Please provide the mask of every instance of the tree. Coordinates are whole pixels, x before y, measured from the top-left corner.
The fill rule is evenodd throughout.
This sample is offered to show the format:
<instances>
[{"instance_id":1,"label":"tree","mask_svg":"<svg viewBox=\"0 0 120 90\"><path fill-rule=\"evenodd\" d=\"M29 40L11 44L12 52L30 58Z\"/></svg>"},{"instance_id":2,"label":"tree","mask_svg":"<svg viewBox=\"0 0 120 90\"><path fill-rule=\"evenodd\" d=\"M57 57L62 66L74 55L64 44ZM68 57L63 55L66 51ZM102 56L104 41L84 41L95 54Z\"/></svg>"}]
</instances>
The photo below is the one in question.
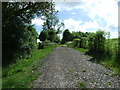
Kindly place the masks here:
<instances>
[{"instance_id":1,"label":"tree","mask_svg":"<svg viewBox=\"0 0 120 90\"><path fill-rule=\"evenodd\" d=\"M55 6L53 5L52 4L51 9L49 12L44 13L44 16L46 17L41 18L45 21L44 24L42 26L44 27L42 29L46 31L48 34L48 40L53 41L54 41L56 35L60 33L61 33L61 29L64 25L65 24L61 23L57 16L58 11L55 10Z\"/></svg>"},{"instance_id":2,"label":"tree","mask_svg":"<svg viewBox=\"0 0 120 90\"><path fill-rule=\"evenodd\" d=\"M49 30L48 33L48 41L49 39L52 43L53 42L55 38L55 34L54 30Z\"/></svg>"},{"instance_id":3,"label":"tree","mask_svg":"<svg viewBox=\"0 0 120 90\"><path fill-rule=\"evenodd\" d=\"M73 35L71 36L72 40L76 38L82 39L80 38L82 38L84 33L79 31L80 32L74 32L70 33Z\"/></svg>"},{"instance_id":4,"label":"tree","mask_svg":"<svg viewBox=\"0 0 120 90\"><path fill-rule=\"evenodd\" d=\"M72 40L71 35L71 34L67 28L63 33L63 39L62 40L66 42L69 41L71 41Z\"/></svg>"},{"instance_id":5,"label":"tree","mask_svg":"<svg viewBox=\"0 0 120 90\"><path fill-rule=\"evenodd\" d=\"M45 31L41 31L40 35L39 36L40 41L45 41L46 40L48 36L46 32Z\"/></svg>"},{"instance_id":6,"label":"tree","mask_svg":"<svg viewBox=\"0 0 120 90\"><path fill-rule=\"evenodd\" d=\"M35 29L31 25L31 20L36 17L35 16L39 17L43 16L46 12L50 11L50 6L51 8L52 3L46 2L19 2L14 3L6 2L2 2L2 45L3 47L2 52L3 52L2 56L3 64L10 63L12 61L16 61L17 59L24 58L29 54L32 52L35 47L35 43L37 42L37 33Z\"/></svg>"},{"instance_id":7,"label":"tree","mask_svg":"<svg viewBox=\"0 0 120 90\"><path fill-rule=\"evenodd\" d=\"M80 45L79 46L80 42L79 44L80 40L81 39L77 38L73 40L74 47L79 47Z\"/></svg>"},{"instance_id":8,"label":"tree","mask_svg":"<svg viewBox=\"0 0 120 90\"><path fill-rule=\"evenodd\" d=\"M59 43L60 41L59 35L58 37L56 34L54 41L55 43Z\"/></svg>"}]
</instances>

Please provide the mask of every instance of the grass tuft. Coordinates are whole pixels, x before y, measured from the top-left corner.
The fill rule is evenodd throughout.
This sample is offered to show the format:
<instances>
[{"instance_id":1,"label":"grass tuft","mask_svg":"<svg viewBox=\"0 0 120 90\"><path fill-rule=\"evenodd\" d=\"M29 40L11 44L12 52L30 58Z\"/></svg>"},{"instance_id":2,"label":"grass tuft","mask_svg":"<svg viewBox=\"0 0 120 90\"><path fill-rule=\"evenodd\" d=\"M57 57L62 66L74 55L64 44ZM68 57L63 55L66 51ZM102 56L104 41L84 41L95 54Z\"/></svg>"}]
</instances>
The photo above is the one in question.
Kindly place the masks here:
<instances>
[{"instance_id":1,"label":"grass tuft","mask_svg":"<svg viewBox=\"0 0 120 90\"><path fill-rule=\"evenodd\" d=\"M80 88L86 88L87 83L79 81L77 84L77 87Z\"/></svg>"}]
</instances>

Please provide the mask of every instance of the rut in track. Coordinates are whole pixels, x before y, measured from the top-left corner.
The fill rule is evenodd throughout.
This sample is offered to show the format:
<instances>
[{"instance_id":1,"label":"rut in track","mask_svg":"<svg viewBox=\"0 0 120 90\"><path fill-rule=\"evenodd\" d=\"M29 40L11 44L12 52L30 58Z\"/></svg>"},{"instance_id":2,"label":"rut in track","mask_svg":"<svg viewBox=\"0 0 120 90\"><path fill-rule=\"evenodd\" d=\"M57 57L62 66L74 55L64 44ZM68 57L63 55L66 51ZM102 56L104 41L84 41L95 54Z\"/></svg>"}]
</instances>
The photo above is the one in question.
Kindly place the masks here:
<instances>
[{"instance_id":1,"label":"rut in track","mask_svg":"<svg viewBox=\"0 0 120 90\"><path fill-rule=\"evenodd\" d=\"M120 88L120 77L118 76L114 76L112 75L113 71L110 70L101 65L91 62L89 57L88 57L82 53L73 49L66 47L56 47L52 53L48 55L48 57L43 60L43 63L42 68L41 68L37 71L42 72L43 72L43 74L39 76L39 78L34 82L33 87L36 88L77 88L78 86L77 87L78 82L83 82L85 83L87 88Z\"/></svg>"}]
</instances>

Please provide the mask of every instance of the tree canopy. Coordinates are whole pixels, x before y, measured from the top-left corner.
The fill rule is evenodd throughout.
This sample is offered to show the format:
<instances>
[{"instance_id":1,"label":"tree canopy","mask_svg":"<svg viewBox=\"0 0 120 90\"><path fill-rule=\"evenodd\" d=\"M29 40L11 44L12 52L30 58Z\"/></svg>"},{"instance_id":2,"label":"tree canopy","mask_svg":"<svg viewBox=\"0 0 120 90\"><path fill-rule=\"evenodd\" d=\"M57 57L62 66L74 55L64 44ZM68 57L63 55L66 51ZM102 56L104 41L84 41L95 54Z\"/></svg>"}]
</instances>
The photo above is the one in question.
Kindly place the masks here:
<instances>
[{"instance_id":1,"label":"tree canopy","mask_svg":"<svg viewBox=\"0 0 120 90\"><path fill-rule=\"evenodd\" d=\"M4 64L8 63L12 61L16 61L17 59L24 58L29 54L32 52L35 47L35 45L37 42L37 33L36 31L31 24L31 20L36 17L40 17L45 15L45 13L50 12L51 8L51 4L52 5L54 4L50 2L2 2L2 40L3 52L2 56L3 64Z\"/></svg>"}]
</instances>

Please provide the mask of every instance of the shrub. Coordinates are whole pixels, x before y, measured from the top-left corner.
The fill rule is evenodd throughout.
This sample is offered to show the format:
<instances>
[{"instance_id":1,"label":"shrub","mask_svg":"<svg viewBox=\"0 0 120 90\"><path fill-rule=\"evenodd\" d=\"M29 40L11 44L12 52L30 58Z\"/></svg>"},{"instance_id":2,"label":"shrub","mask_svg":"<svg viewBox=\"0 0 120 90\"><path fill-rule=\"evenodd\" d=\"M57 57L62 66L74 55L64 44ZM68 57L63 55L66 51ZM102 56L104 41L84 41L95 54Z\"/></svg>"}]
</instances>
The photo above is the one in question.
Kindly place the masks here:
<instances>
[{"instance_id":1,"label":"shrub","mask_svg":"<svg viewBox=\"0 0 120 90\"><path fill-rule=\"evenodd\" d=\"M89 35L88 39L88 43L89 49L88 47L89 51L91 51L95 49L94 46L94 41L95 37L94 39L95 35L94 34L90 34L92 35Z\"/></svg>"},{"instance_id":2,"label":"shrub","mask_svg":"<svg viewBox=\"0 0 120 90\"><path fill-rule=\"evenodd\" d=\"M2 35L3 33L3 41L5 41L1 44L3 44L3 49L2 53L3 51L2 58L2 63L3 65L7 65L11 63L16 61L17 60L27 57L35 48L35 44L37 43L37 33L35 29L34 30L33 26L26 26L22 25L19 23L18 22L18 21L15 22L19 24L18 25L20 24L22 26L18 28L16 27L14 27L15 29L11 29L11 28L7 30L3 30ZM9 27L12 27L13 28L12 25Z\"/></svg>"},{"instance_id":3,"label":"shrub","mask_svg":"<svg viewBox=\"0 0 120 90\"><path fill-rule=\"evenodd\" d=\"M48 33L48 41L49 39L52 43L53 42L55 38L55 34L54 30L49 30Z\"/></svg>"},{"instance_id":4,"label":"shrub","mask_svg":"<svg viewBox=\"0 0 120 90\"><path fill-rule=\"evenodd\" d=\"M68 47L74 47L73 44L73 43L74 42L70 41L66 43Z\"/></svg>"},{"instance_id":5,"label":"shrub","mask_svg":"<svg viewBox=\"0 0 120 90\"><path fill-rule=\"evenodd\" d=\"M61 40L61 44L65 44L66 41L63 39Z\"/></svg>"},{"instance_id":6,"label":"shrub","mask_svg":"<svg viewBox=\"0 0 120 90\"><path fill-rule=\"evenodd\" d=\"M88 38L86 37L82 37L81 42L81 44L82 42L81 47L87 49L88 47Z\"/></svg>"},{"instance_id":7,"label":"shrub","mask_svg":"<svg viewBox=\"0 0 120 90\"><path fill-rule=\"evenodd\" d=\"M45 41L47 39L48 35L45 31L41 31L40 35L39 36L40 41Z\"/></svg>"},{"instance_id":8,"label":"shrub","mask_svg":"<svg viewBox=\"0 0 120 90\"><path fill-rule=\"evenodd\" d=\"M79 47L80 45L80 40L81 39L77 38L73 40L73 43L74 47Z\"/></svg>"},{"instance_id":9,"label":"shrub","mask_svg":"<svg viewBox=\"0 0 120 90\"><path fill-rule=\"evenodd\" d=\"M43 43L38 42L40 43L39 44L38 49L44 49L44 47Z\"/></svg>"},{"instance_id":10,"label":"shrub","mask_svg":"<svg viewBox=\"0 0 120 90\"><path fill-rule=\"evenodd\" d=\"M119 35L118 42L118 46L116 54L116 61L119 65L120 63L120 37Z\"/></svg>"},{"instance_id":11,"label":"shrub","mask_svg":"<svg viewBox=\"0 0 120 90\"><path fill-rule=\"evenodd\" d=\"M63 44L68 41L71 41L72 40L72 36L69 30L67 28L63 33L63 37L62 42Z\"/></svg>"},{"instance_id":12,"label":"shrub","mask_svg":"<svg viewBox=\"0 0 120 90\"><path fill-rule=\"evenodd\" d=\"M59 43L60 42L60 38L56 35L54 41L55 43Z\"/></svg>"},{"instance_id":13,"label":"shrub","mask_svg":"<svg viewBox=\"0 0 120 90\"><path fill-rule=\"evenodd\" d=\"M94 43L95 51L101 53L99 52L104 52L105 50L105 39L106 41L105 36L105 32L100 30L98 30L95 35Z\"/></svg>"}]
</instances>

